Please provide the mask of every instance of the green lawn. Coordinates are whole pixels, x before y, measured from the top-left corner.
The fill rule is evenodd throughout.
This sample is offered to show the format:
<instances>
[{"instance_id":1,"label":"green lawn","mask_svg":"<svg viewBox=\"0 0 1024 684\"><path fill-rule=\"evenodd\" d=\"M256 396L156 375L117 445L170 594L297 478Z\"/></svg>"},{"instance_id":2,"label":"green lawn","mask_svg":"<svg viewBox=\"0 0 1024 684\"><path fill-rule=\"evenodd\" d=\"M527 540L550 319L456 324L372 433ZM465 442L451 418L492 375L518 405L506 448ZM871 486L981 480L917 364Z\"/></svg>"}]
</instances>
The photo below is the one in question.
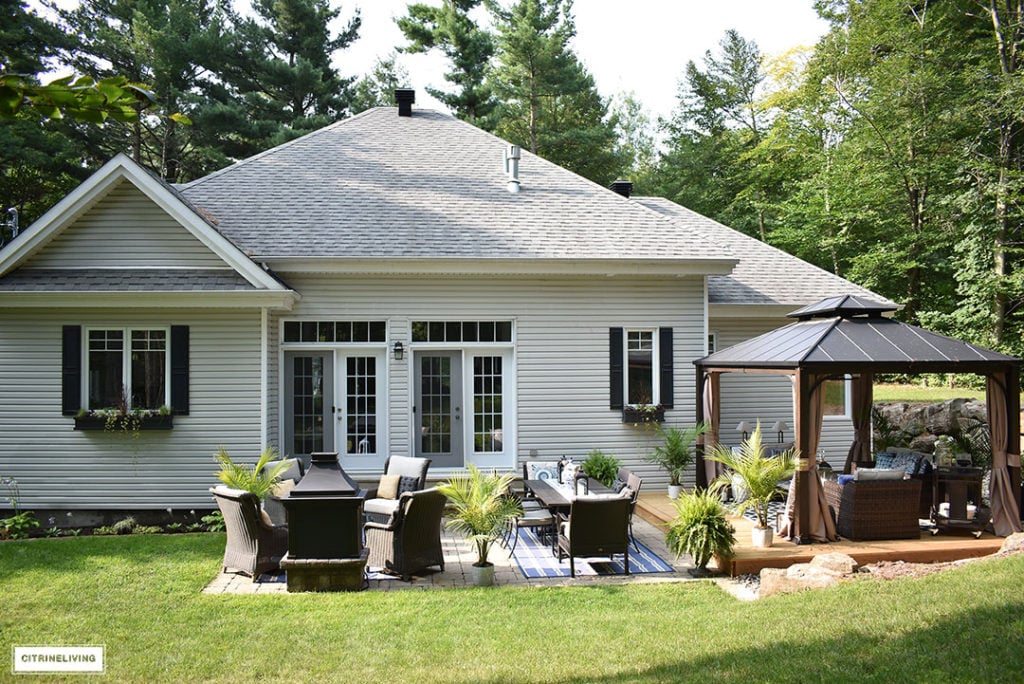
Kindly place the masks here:
<instances>
[{"instance_id":1,"label":"green lawn","mask_svg":"<svg viewBox=\"0 0 1024 684\"><path fill-rule=\"evenodd\" d=\"M105 644L109 681L156 681L545 682L971 681L982 682L1018 680L1024 664L1024 556L972 565L916 580L859 582L836 589L741 604L709 583L592 586L542 589L510 588L288 595L201 595L199 590L217 573L224 536L214 534L48 539L0 543L0 654L9 659L12 644ZM0 678L12 678L9 663L2 663Z\"/></svg>"},{"instance_id":2,"label":"green lawn","mask_svg":"<svg viewBox=\"0 0 1024 684\"><path fill-rule=\"evenodd\" d=\"M930 402L940 402L955 398L971 398L985 401L985 391L959 387L951 389L944 386L934 386L924 387L918 384L911 385L905 384L876 384L873 389L873 397L875 402L905 402L909 403Z\"/></svg>"}]
</instances>

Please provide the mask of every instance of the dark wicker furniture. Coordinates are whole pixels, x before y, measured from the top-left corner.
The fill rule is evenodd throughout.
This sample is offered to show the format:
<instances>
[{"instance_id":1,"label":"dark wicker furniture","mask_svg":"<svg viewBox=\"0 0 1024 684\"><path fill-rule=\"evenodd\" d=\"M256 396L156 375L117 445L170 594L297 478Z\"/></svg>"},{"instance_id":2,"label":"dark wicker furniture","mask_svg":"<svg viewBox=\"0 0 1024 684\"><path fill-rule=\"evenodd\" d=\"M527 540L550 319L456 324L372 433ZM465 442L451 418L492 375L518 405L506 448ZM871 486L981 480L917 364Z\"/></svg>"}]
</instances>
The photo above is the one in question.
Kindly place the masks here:
<instances>
[{"instance_id":1,"label":"dark wicker furniture","mask_svg":"<svg viewBox=\"0 0 1024 684\"><path fill-rule=\"evenodd\" d=\"M447 499L436 487L425 490L404 493L399 497L397 509L387 523L368 522L364 525L365 543L370 551L367 566L381 568L385 572L398 575L405 579L430 566L437 565L443 571L444 559L441 541L441 520Z\"/></svg>"},{"instance_id":2,"label":"dark wicker furniture","mask_svg":"<svg viewBox=\"0 0 1024 684\"><path fill-rule=\"evenodd\" d=\"M288 526L267 525L261 517L259 499L252 493L225 487L214 487L210 491L223 515L226 529L226 546L222 565L225 572L232 570L249 575L255 581L260 574L278 570L280 561L288 549Z\"/></svg>"},{"instance_id":3,"label":"dark wicker furniture","mask_svg":"<svg viewBox=\"0 0 1024 684\"><path fill-rule=\"evenodd\" d=\"M852 540L913 539L920 538L919 509L921 481L913 479L885 481L851 481L842 486L837 482L826 480L823 485L828 503L836 516L836 530L840 536Z\"/></svg>"},{"instance_id":4,"label":"dark wicker furniture","mask_svg":"<svg viewBox=\"0 0 1024 684\"><path fill-rule=\"evenodd\" d=\"M279 481L292 480L296 483L300 482L305 473L305 469L300 459L294 458L281 461L273 461L266 464L263 470L272 470L277 464L288 461L289 465L279 477ZM263 507L275 525L283 525L287 523L287 516L286 511L279 497L269 494L264 498Z\"/></svg>"},{"instance_id":5,"label":"dark wicker furniture","mask_svg":"<svg viewBox=\"0 0 1024 684\"><path fill-rule=\"evenodd\" d=\"M430 459L402 456L390 456L385 463L385 475L398 475L405 478L415 478L411 491L425 490L427 474L431 461ZM367 499L364 505L364 519L369 522L387 523L398 507L398 499L383 499L377 497L377 488L373 487L367 491Z\"/></svg>"},{"instance_id":6,"label":"dark wicker furniture","mask_svg":"<svg viewBox=\"0 0 1024 684\"><path fill-rule=\"evenodd\" d=\"M558 528L557 549L560 562L566 555L570 561L571 576L575 577L574 557L608 557L620 553L624 554L625 575L629 575L629 519L631 503L629 498L614 496L589 496L577 498L571 502L568 518Z\"/></svg>"}]
</instances>

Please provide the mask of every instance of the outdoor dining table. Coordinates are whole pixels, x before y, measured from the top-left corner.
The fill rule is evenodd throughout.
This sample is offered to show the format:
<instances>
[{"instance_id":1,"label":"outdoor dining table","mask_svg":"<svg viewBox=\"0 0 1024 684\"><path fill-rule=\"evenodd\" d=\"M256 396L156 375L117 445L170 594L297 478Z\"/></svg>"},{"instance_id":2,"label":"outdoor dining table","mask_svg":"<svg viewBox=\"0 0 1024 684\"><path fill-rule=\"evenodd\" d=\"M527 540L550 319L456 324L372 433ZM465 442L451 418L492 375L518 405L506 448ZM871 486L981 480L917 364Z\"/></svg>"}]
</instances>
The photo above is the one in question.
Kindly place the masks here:
<instances>
[{"instance_id":1,"label":"outdoor dining table","mask_svg":"<svg viewBox=\"0 0 1024 684\"><path fill-rule=\"evenodd\" d=\"M549 510L552 514L563 513L567 515L573 499L576 496L571 487L558 485L550 480L524 480L524 487L532 493L536 500ZM609 494L613 491L596 480L588 478L588 490L590 494Z\"/></svg>"}]
</instances>

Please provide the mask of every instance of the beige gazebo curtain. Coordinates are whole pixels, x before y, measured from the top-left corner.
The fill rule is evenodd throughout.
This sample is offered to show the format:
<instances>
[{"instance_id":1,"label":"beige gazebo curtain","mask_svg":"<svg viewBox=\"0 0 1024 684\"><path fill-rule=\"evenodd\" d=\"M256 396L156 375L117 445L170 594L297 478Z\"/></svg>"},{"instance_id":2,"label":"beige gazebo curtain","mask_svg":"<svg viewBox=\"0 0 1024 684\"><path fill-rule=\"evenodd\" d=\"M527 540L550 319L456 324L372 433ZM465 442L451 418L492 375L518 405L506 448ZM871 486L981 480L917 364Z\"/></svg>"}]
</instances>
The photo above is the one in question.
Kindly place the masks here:
<instances>
[{"instance_id":1,"label":"beige gazebo curtain","mask_svg":"<svg viewBox=\"0 0 1024 684\"><path fill-rule=\"evenodd\" d=\"M858 466L872 463L871 448L871 414L873 394L873 375L869 373L861 373L852 379L852 418L854 430L854 437L843 469L843 473L850 473L854 464Z\"/></svg>"},{"instance_id":2,"label":"beige gazebo curtain","mask_svg":"<svg viewBox=\"0 0 1024 684\"><path fill-rule=\"evenodd\" d=\"M810 429L800 432L807 435L806 444L799 444L799 433L797 447L801 450L799 470L791 485L786 507L786 518L780 531L783 536L798 537L802 541L828 542L837 540L834 523L829 512L827 500L819 476L816 463L816 453L822 429L825 405L825 376L806 375L797 384L806 383L812 388L805 413ZM806 478L809 495L806 501L798 501L798 478ZM807 528L803 529L800 523L800 506L807 506ZM804 412L797 403L798 414Z\"/></svg>"},{"instance_id":3,"label":"beige gazebo curtain","mask_svg":"<svg viewBox=\"0 0 1024 684\"><path fill-rule=\"evenodd\" d=\"M710 372L705 375L706 379L702 398L704 418L710 425L710 431L701 437L705 446L705 454L712 447L719 443L720 425L720 373ZM705 459L703 463L708 484L712 482L724 471L724 467L721 463Z\"/></svg>"},{"instance_id":4,"label":"beige gazebo curtain","mask_svg":"<svg viewBox=\"0 0 1024 684\"><path fill-rule=\"evenodd\" d=\"M990 498L993 525L995 533L1000 536L1007 536L1012 533L1021 531L1020 512L1019 507L1007 466L1019 468L1021 464L1021 454L1007 454L1009 424L1006 397L1007 388L1001 385L997 376L987 375L986 396L991 437L992 459Z\"/></svg>"}]
</instances>

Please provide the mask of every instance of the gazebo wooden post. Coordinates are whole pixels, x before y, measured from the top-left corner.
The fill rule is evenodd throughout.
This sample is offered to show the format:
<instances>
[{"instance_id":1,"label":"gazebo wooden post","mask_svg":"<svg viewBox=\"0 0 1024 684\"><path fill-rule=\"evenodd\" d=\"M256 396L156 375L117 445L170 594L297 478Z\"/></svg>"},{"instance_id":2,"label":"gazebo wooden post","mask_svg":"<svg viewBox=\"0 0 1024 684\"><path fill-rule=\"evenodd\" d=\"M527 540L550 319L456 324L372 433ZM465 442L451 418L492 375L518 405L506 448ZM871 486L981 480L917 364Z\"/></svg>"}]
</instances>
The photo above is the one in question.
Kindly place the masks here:
<instances>
[{"instance_id":1,"label":"gazebo wooden post","mask_svg":"<svg viewBox=\"0 0 1024 684\"><path fill-rule=\"evenodd\" d=\"M697 488L706 489L708 485L704 456L705 449L703 436L698 437L695 449L695 481ZM698 367L696 370L696 405L695 409L696 423L698 425L705 420L704 411L704 395L706 379L706 374L702 368Z\"/></svg>"},{"instance_id":2,"label":"gazebo wooden post","mask_svg":"<svg viewBox=\"0 0 1024 684\"><path fill-rule=\"evenodd\" d=\"M794 543L799 544L811 543L810 522L811 491L809 477L809 459L814 455L808 455L806 447L810 440L811 422L809 412L810 393L813 389L810 385L808 374L802 369L798 369L795 375L795 385L794 398L797 404L794 408L796 447L799 459L792 486L796 487L794 519L794 527L791 537Z\"/></svg>"}]
</instances>

